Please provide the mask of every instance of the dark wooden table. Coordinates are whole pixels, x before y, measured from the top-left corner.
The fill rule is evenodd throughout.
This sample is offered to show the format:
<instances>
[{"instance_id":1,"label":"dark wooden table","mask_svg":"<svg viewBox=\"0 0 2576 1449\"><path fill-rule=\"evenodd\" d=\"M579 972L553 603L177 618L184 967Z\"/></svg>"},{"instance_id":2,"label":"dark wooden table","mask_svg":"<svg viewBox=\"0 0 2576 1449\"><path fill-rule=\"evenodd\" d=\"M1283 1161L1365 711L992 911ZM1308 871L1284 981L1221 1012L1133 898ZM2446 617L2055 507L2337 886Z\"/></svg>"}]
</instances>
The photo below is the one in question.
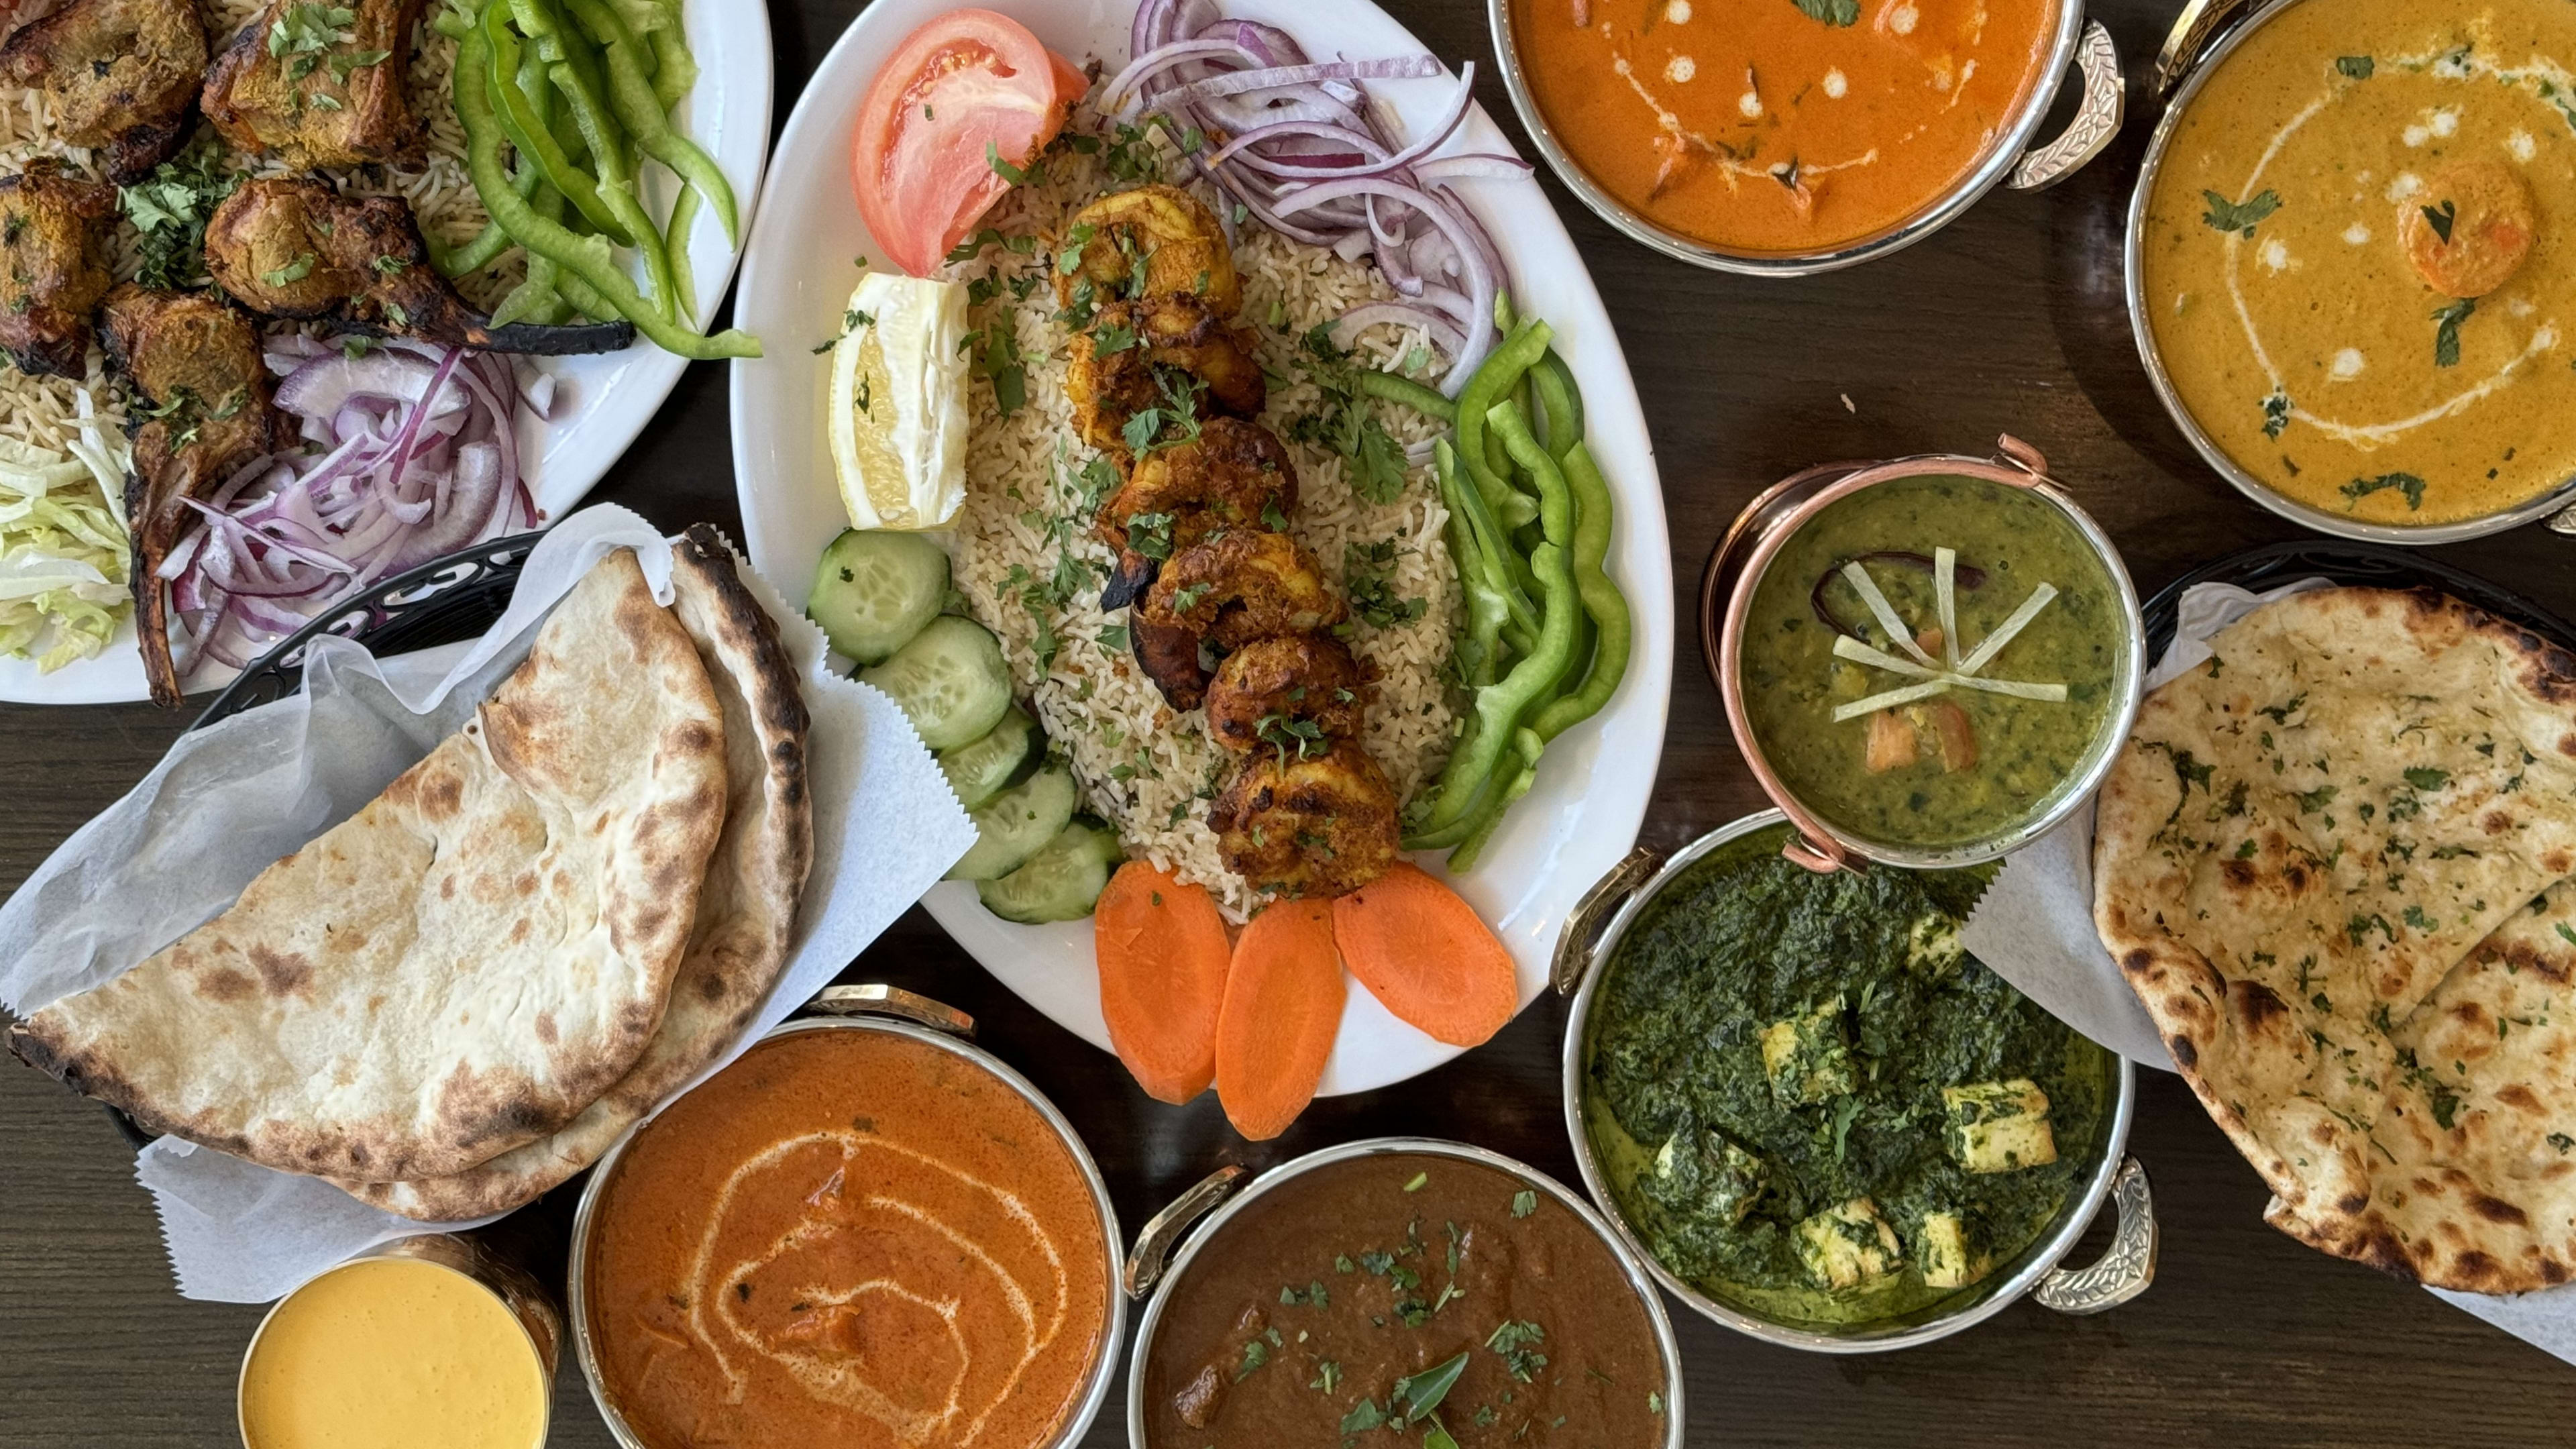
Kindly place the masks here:
<instances>
[{"instance_id":1,"label":"dark wooden table","mask_svg":"<svg viewBox=\"0 0 2576 1449\"><path fill-rule=\"evenodd\" d=\"M2120 294L2120 224L2150 115L2108 157L2052 194L1993 196L1940 236L1868 268L1805 282L1751 282L1694 270L1631 245L1550 183L1621 332L1659 449L1682 628L1666 754L1643 841L1673 848L1761 803L1729 740L1690 627L1703 557L1737 508L1762 486L1816 460L1986 449L2003 430L2031 439L2119 542L2143 591L2221 553L2294 533L2202 467L2155 401L2130 342ZM2024 1301L1975 1331L1899 1355L1834 1360L1767 1347L1714 1327L1677 1305L1693 1444L2359 1444L2522 1445L2576 1442L2576 1371L2409 1286L2307 1251L2259 1222L2266 1191L2172 1076L2147 1071L2131 1148L2152 1170L2165 1237L2159 1281L2141 1300L2094 1319L2061 1319ZM231 1393L258 1308L183 1302L171 1289L147 1196L131 1182L131 1154L103 1112L12 1063L0 1067L0 1445L216 1446L237 1442ZM1024 1070L1070 1114L1099 1157L1129 1233L1179 1189L1228 1156L1257 1167L1336 1141L1399 1132L1463 1138L1572 1179L1556 1084L1563 1011L1546 999L1485 1048L1410 1084L1316 1105L1283 1140L1246 1149L1209 1099L1181 1110L1145 1100L1115 1063L1018 1003L916 909L855 964L852 973L933 993L977 1015L984 1043ZM137 705L59 710L0 706L0 885L13 888L60 841L143 775L185 718ZM736 521L723 370L696 366L599 492L666 525ZM2558 610L2576 615L2575 542L2532 528L2440 554ZM772 0L779 53L778 121L856 7L847 0ZM1389 0L1436 52L1494 75L1483 10L1474 0ZM2139 76L2177 0L2095 0ZM571 1188L495 1230L541 1265L558 1265ZM558 1379L556 1445L609 1445L568 1354ZM1116 1399L1084 1444L1123 1441ZM1484 86L1484 106L1516 132L1499 82Z\"/></svg>"}]
</instances>

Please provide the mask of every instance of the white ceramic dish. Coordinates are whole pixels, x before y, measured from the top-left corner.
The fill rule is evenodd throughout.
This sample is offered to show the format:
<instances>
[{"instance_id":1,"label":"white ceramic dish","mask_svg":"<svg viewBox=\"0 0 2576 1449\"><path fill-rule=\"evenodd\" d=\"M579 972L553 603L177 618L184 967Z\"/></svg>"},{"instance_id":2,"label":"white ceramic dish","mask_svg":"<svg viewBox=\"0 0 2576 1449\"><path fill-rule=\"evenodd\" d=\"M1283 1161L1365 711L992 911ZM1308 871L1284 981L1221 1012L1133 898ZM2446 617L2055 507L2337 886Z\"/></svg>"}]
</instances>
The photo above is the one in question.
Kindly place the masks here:
<instances>
[{"instance_id":1,"label":"white ceramic dish","mask_svg":"<svg viewBox=\"0 0 2576 1449\"><path fill-rule=\"evenodd\" d=\"M1610 566L1637 619L1632 666L1608 709L1550 745L1533 792L1512 811L1476 869L1454 882L1513 952L1524 1006L1545 988L1558 929L1584 890L1632 846L1654 781L1666 720L1674 630L1668 537L1654 460L1628 366L1583 262L1536 182L1477 180L1461 187L1492 233L1513 279L1520 311L1548 319L1585 395L1591 443L1618 498ZM829 339L863 255L881 255L860 223L847 181L848 145L859 101L878 65L915 26L953 7L952 0L875 0L827 54L781 135L772 170L795 181L774 193L748 239L736 322L771 340L766 358L736 362L732 380L735 472L752 563L791 592L809 579L822 549L847 524L824 443L824 362L795 343ZM923 903L970 954L1042 1013L1106 1049L1089 920L1039 927L1014 926L985 911L971 886L948 882ZM1373 1089L1423 1073L1459 1053L1396 1020L1356 985L1320 1089L1325 1096ZM1369 0L1228 0L1228 15L1282 26L1313 55L1363 57L1420 53L1426 48ZM991 7L1030 26L1048 46L1079 62L1125 63L1131 8L1124 0L993 0ZM1372 83L1405 123L1423 125L1454 80ZM1479 109L1448 150L1507 153L1510 143Z\"/></svg>"},{"instance_id":2,"label":"white ceramic dish","mask_svg":"<svg viewBox=\"0 0 2576 1449\"><path fill-rule=\"evenodd\" d=\"M550 523L576 506L637 437L676 384L686 360L641 340L617 354L542 359L563 390L554 423L522 414L518 434L527 479L543 523ZM773 103L774 60L766 10L734 0L694 0L685 7L686 34L702 73L674 120L713 156L733 186L746 229L756 213ZM58 704L140 701L149 697L130 619L101 654L46 675L29 660L0 658L0 701ZM710 210L701 208L688 239L702 327L722 301L739 257ZM192 696L221 688L236 672L210 661L186 681ZM655 215L668 214L670 178L655 167L647 178L666 187L650 199ZM802 329L769 343L801 352ZM421 104L445 104L424 95Z\"/></svg>"}]
</instances>

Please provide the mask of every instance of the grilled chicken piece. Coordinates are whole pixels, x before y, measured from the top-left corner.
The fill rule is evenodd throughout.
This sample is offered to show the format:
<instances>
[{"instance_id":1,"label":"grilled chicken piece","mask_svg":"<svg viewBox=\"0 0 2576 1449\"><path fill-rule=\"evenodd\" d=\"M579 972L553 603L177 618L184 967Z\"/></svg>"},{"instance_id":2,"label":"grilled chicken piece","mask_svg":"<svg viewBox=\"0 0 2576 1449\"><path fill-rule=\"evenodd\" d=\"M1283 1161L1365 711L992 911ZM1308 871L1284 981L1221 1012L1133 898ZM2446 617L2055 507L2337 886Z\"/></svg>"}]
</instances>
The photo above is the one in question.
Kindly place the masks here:
<instances>
[{"instance_id":1,"label":"grilled chicken piece","mask_svg":"<svg viewBox=\"0 0 2576 1449\"><path fill-rule=\"evenodd\" d=\"M169 647L166 590L155 574L174 547L197 525L198 515L181 500L206 497L249 464L296 444L293 420L274 407L258 331L249 316L208 292L160 293L127 282L109 293L104 307L109 358L135 385L133 448L125 501L133 546L132 580L138 607L138 631L153 699L168 707L184 699Z\"/></svg>"},{"instance_id":2,"label":"grilled chicken piece","mask_svg":"<svg viewBox=\"0 0 2576 1449\"><path fill-rule=\"evenodd\" d=\"M1358 737L1371 692L1367 673L1342 643L1324 635L1282 635L1255 641L1227 656L1218 666L1204 700L1210 735L1220 745L1239 753L1269 747L1294 749L1300 740Z\"/></svg>"},{"instance_id":3,"label":"grilled chicken piece","mask_svg":"<svg viewBox=\"0 0 2576 1449\"><path fill-rule=\"evenodd\" d=\"M331 8L295 0L275 0L226 44L203 79L202 109L224 139L240 149L279 156L298 170L386 162L415 162L421 157L422 128L406 94L405 79L413 54L413 37L426 0L347 0L338 7L353 12L353 23L336 29L324 23Z\"/></svg>"},{"instance_id":4,"label":"grilled chicken piece","mask_svg":"<svg viewBox=\"0 0 2576 1449\"><path fill-rule=\"evenodd\" d=\"M1298 480L1285 446L1266 427L1230 418L1214 418L1203 424L1197 439L1153 451L1135 462L1126 481L1104 506L1095 524L1099 536L1118 552L1118 563L1102 593L1103 610L1128 607L1150 586L1158 570L1157 557L1192 548L1222 532L1235 529L1278 529L1297 504Z\"/></svg>"},{"instance_id":5,"label":"grilled chicken piece","mask_svg":"<svg viewBox=\"0 0 2576 1449\"><path fill-rule=\"evenodd\" d=\"M319 179L266 177L244 181L219 205L208 222L205 246L208 271L224 290L256 312L292 319L332 318L344 326L481 350L554 354L615 351L632 344L635 329L626 321L584 326L513 325L495 329L462 299L432 264L407 202L397 197L344 197Z\"/></svg>"},{"instance_id":6,"label":"grilled chicken piece","mask_svg":"<svg viewBox=\"0 0 2576 1449\"><path fill-rule=\"evenodd\" d=\"M0 179L0 304L0 347L23 372L81 378L86 372L94 309L113 282L106 260L116 212L116 191L108 185L65 176L58 161L43 157L29 162L24 173Z\"/></svg>"},{"instance_id":7,"label":"grilled chicken piece","mask_svg":"<svg viewBox=\"0 0 2576 1449\"><path fill-rule=\"evenodd\" d=\"M1218 317L1232 317L1242 309L1241 287L1219 219L1193 195L1170 185L1151 184L1105 197L1076 212L1056 253L1078 248L1079 260L1074 270L1056 272L1054 283L1060 306L1074 307L1080 282L1091 282L1093 301L1128 300L1170 293L1191 293L1201 298ZM1138 262L1143 264L1141 286L1138 281Z\"/></svg>"},{"instance_id":8,"label":"grilled chicken piece","mask_svg":"<svg viewBox=\"0 0 2576 1449\"><path fill-rule=\"evenodd\" d=\"M1211 806L1208 824L1217 832L1220 855L1227 867L1264 892L1298 897L1333 897L1354 891L1382 877L1399 856L1400 830L1395 792L1384 773L1356 742L1332 739L1307 750L1257 751L1247 756Z\"/></svg>"},{"instance_id":9,"label":"grilled chicken piece","mask_svg":"<svg viewBox=\"0 0 2576 1449\"><path fill-rule=\"evenodd\" d=\"M55 134L70 145L102 149L101 170L115 184L135 184L178 150L192 124L191 110L208 60L208 42L194 0L75 0L70 4L16 31L0 49L0 79L46 90Z\"/></svg>"},{"instance_id":10,"label":"grilled chicken piece","mask_svg":"<svg viewBox=\"0 0 2576 1449\"><path fill-rule=\"evenodd\" d=\"M1089 332L1077 334L1070 345L1067 384L1079 433L1092 446L1124 450L1127 422L1145 409L1163 409L1167 424L1182 407L1203 418L1212 402L1214 410L1246 418L1258 415L1266 399L1266 386L1251 333L1231 326L1203 300L1185 293L1102 305ZM1104 353L1096 351L1099 338L1132 338L1134 343Z\"/></svg>"}]
</instances>

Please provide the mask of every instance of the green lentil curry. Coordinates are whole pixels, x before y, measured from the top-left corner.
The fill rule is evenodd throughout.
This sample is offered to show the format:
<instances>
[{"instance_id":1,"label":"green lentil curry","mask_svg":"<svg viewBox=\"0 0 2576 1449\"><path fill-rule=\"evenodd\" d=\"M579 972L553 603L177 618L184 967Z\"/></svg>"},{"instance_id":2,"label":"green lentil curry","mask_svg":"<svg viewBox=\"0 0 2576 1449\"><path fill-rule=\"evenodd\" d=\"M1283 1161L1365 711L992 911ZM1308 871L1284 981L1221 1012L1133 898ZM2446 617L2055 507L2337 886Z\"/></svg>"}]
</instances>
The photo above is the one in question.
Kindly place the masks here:
<instances>
[{"instance_id":1,"label":"green lentil curry","mask_svg":"<svg viewBox=\"0 0 2576 1449\"><path fill-rule=\"evenodd\" d=\"M1885 866L1818 876L1780 858L1785 826L1727 842L1648 902L1607 962L1585 1033L1584 1116L1618 1209L1664 1266L1714 1297L1776 1322L1832 1329L1891 1319L1975 1290L2043 1233L2094 1161L2112 1069L2108 1054L2044 1012L1959 946L1958 931L1992 869L1915 873Z\"/></svg>"},{"instance_id":2,"label":"green lentil curry","mask_svg":"<svg viewBox=\"0 0 2576 1449\"><path fill-rule=\"evenodd\" d=\"M2128 647L2120 593L2087 541L2057 508L2019 488L1961 476L1935 475L1877 484L1829 505L1799 528L1773 559L1752 595L1740 646L1744 703L1763 756L1798 802L1854 836L1900 846L1938 848L1989 840L2047 811L2106 730ZM2045 584L2057 591L1976 673L1983 680L2064 688L2063 700L2025 698L1962 685L1838 722L1836 709L1924 683L1922 678L1835 655L1838 632L1884 654L1910 659L1843 570L1858 562L1904 626L1918 635L1939 625L1934 557L1941 547L1956 551L1955 655L1967 659ZM1899 742L1884 756L1872 731L1892 731ZM1964 717L1965 749L1942 732ZM1938 664L1947 660L1936 642L1925 651Z\"/></svg>"}]
</instances>

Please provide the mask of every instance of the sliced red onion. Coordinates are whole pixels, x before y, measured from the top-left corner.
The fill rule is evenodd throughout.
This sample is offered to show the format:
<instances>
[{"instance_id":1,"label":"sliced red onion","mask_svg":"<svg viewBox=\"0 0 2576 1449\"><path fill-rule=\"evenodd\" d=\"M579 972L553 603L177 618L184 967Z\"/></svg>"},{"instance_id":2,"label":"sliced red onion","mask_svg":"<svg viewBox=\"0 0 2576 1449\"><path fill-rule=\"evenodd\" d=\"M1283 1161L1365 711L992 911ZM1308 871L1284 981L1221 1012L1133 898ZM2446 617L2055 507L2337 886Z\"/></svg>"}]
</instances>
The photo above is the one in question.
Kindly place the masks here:
<instances>
[{"instance_id":1,"label":"sliced red onion","mask_svg":"<svg viewBox=\"0 0 2576 1449\"><path fill-rule=\"evenodd\" d=\"M1447 318L1410 302L1371 302L1351 309L1333 323L1329 334L1335 346L1348 350L1368 327L1383 323L1422 329L1434 345L1454 357L1464 346L1464 334L1458 326Z\"/></svg>"},{"instance_id":2,"label":"sliced red onion","mask_svg":"<svg viewBox=\"0 0 2576 1449\"><path fill-rule=\"evenodd\" d=\"M1517 180L1533 173L1531 164L1513 156L1484 153L1447 156L1422 162L1413 168L1416 178L1425 182L1474 177Z\"/></svg>"}]
</instances>

